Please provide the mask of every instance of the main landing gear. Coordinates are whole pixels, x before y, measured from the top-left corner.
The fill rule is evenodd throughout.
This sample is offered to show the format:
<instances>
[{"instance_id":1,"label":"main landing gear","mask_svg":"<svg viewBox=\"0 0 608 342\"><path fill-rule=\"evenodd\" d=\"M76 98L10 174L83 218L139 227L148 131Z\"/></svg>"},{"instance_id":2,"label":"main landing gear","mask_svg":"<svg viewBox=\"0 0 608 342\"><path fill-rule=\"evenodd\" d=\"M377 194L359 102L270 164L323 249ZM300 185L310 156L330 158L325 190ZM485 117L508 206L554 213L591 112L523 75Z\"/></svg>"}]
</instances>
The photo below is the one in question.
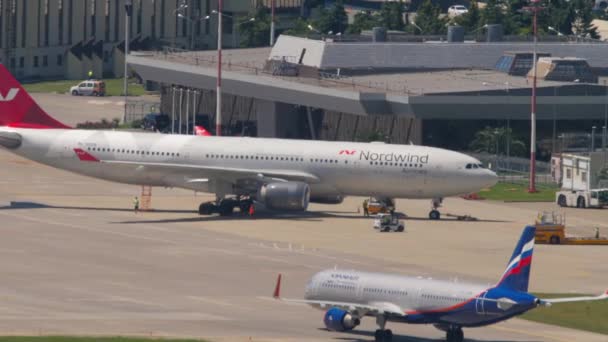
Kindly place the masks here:
<instances>
[{"instance_id":1,"label":"main landing gear","mask_svg":"<svg viewBox=\"0 0 608 342\"><path fill-rule=\"evenodd\" d=\"M431 202L432 206L432 210L429 213L429 219L434 220L439 220L441 216L440 212L437 209L441 207L442 205L443 198L433 198Z\"/></svg>"},{"instance_id":2,"label":"main landing gear","mask_svg":"<svg viewBox=\"0 0 608 342\"><path fill-rule=\"evenodd\" d=\"M464 334L462 328L457 326L453 326L455 327L449 327L449 328L446 332L446 342L463 342L464 338Z\"/></svg>"},{"instance_id":3,"label":"main landing gear","mask_svg":"<svg viewBox=\"0 0 608 342\"><path fill-rule=\"evenodd\" d=\"M239 197L235 198L229 198L219 199L215 201L209 202L205 202L200 205L198 210L200 215L209 215L217 213L221 216L229 216L233 213L235 208L239 208L241 213L248 213L249 208L254 202L249 198L243 199Z\"/></svg>"},{"instance_id":4,"label":"main landing gear","mask_svg":"<svg viewBox=\"0 0 608 342\"><path fill-rule=\"evenodd\" d=\"M385 329L386 323L386 318L384 315L380 315L376 317L376 322L379 328L375 332L374 336L375 338L374 342L392 342L393 332L389 329Z\"/></svg>"}]
</instances>

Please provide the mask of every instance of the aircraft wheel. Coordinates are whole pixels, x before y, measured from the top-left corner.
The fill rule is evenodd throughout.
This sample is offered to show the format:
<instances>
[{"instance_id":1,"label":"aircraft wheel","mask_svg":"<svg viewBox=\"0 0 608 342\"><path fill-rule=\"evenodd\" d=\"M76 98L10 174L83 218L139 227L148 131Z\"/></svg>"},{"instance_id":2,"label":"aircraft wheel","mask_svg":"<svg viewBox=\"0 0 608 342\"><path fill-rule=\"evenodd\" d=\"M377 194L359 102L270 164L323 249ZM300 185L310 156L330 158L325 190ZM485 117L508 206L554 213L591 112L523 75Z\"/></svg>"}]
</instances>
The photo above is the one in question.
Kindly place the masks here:
<instances>
[{"instance_id":1,"label":"aircraft wheel","mask_svg":"<svg viewBox=\"0 0 608 342\"><path fill-rule=\"evenodd\" d=\"M218 209L220 216L228 216L232 215L234 208L234 204L232 203L221 203Z\"/></svg>"},{"instance_id":2,"label":"aircraft wheel","mask_svg":"<svg viewBox=\"0 0 608 342\"><path fill-rule=\"evenodd\" d=\"M199 207L199 215L210 215L216 210L216 206L214 203L210 202L204 202L206 203L202 203Z\"/></svg>"},{"instance_id":3,"label":"aircraft wheel","mask_svg":"<svg viewBox=\"0 0 608 342\"><path fill-rule=\"evenodd\" d=\"M389 342L391 342L393 337L393 334L391 330L390 329L386 329L384 333L385 334L384 341Z\"/></svg>"},{"instance_id":4,"label":"aircraft wheel","mask_svg":"<svg viewBox=\"0 0 608 342\"><path fill-rule=\"evenodd\" d=\"M582 209L586 208L586 206L585 199L583 197L579 197L578 199L578 203L577 207L580 208L584 208Z\"/></svg>"},{"instance_id":5,"label":"aircraft wheel","mask_svg":"<svg viewBox=\"0 0 608 342\"><path fill-rule=\"evenodd\" d=\"M392 342L392 336L393 338L392 331L390 330L379 330L381 329L377 330L376 331L374 336L375 340L373 341L378 342Z\"/></svg>"},{"instance_id":6,"label":"aircraft wheel","mask_svg":"<svg viewBox=\"0 0 608 342\"><path fill-rule=\"evenodd\" d=\"M441 216L440 212L437 210L431 210L429 214L429 219L434 220L439 220Z\"/></svg>"}]
</instances>

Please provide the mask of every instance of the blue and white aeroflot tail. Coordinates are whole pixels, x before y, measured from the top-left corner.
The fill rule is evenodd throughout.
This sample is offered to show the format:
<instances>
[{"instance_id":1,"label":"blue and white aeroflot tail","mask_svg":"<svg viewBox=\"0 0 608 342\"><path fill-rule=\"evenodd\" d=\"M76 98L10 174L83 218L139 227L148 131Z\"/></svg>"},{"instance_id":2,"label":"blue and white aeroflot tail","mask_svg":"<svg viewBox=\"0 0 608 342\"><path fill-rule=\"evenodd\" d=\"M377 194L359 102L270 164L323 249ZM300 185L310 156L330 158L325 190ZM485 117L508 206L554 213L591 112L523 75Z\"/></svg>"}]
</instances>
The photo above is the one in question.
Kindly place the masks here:
<instances>
[{"instance_id":1,"label":"blue and white aeroflot tail","mask_svg":"<svg viewBox=\"0 0 608 342\"><path fill-rule=\"evenodd\" d=\"M527 292L534 244L535 227L527 226L524 231L505 270L497 284L489 288L485 286L400 276L396 275L331 269L320 272L313 276L306 288L305 300L280 299L280 289L281 275L277 281L274 297L284 301L304 303L326 311L324 325L331 331L346 331L356 328L364 316L375 316L379 328L375 334L375 341L392 341L392 331L385 329L386 321L416 324L432 324L437 328L446 332L448 342L462 342L464 338L462 327L476 327L488 325L503 321L540 306L550 306L554 303L603 300L608 298L608 291L598 297L578 297L551 299L540 299Z\"/></svg>"}]
</instances>

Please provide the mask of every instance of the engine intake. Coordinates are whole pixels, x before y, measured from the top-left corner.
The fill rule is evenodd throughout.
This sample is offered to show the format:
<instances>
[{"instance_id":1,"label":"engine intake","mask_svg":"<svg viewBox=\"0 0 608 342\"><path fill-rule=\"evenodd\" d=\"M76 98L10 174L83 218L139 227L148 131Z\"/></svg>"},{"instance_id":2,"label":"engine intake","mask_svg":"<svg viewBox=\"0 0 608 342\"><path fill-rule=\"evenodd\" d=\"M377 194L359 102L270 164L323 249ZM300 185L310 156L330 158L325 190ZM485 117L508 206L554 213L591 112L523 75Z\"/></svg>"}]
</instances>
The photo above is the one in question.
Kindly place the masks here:
<instances>
[{"instance_id":1,"label":"engine intake","mask_svg":"<svg viewBox=\"0 0 608 342\"><path fill-rule=\"evenodd\" d=\"M353 329L360 324L360 319L352 315L348 312L344 310L334 307L327 311L324 317L324 323L327 329L331 331L348 331Z\"/></svg>"},{"instance_id":2,"label":"engine intake","mask_svg":"<svg viewBox=\"0 0 608 342\"><path fill-rule=\"evenodd\" d=\"M265 205L269 210L294 211L303 211L307 209L310 197L310 188L307 183L299 182L278 182L274 183L269 183L264 185L258 190L257 199Z\"/></svg>"}]
</instances>

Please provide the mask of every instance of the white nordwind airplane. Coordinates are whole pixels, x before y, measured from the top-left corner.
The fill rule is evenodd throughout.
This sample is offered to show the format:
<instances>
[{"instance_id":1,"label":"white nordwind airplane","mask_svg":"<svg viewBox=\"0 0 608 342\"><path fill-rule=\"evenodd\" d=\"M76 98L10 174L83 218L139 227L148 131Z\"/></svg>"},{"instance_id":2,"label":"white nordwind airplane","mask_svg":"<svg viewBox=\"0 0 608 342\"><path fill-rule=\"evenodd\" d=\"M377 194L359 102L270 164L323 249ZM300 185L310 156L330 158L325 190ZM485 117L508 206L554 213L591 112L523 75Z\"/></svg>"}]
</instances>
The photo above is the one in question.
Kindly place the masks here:
<instances>
[{"instance_id":1,"label":"white nordwind airplane","mask_svg":"<svg viewBox=\"0 0 608 342\"><path fill-rule=\"evenodd\" d=\"M374 196L380 198L438 198L471 193L496 183L497 177L492 171L482 168L479 161L464 154L436 148L408 145L275 139L173 135L112 131L72 129L51 117L38 106L4 66L0 64L0 145L25 158L57 168L88 176L127 184L182 188L215 194L218 201L200 204L199 212L206 215L215 212L228 216L236 206L250 205L244 198L250 198L272 210L298 211L306 210L309 202L340 203L344 196ZM440 214L434 207L429 216L438 219Z\"/></svg>"},{"instance_id":2,"label":"white nordwind airplane","mask_svg":"<svg viewBox=\"0 0 608 342\"><path fill-rule=\"evenodd\" d=\"M537 307L566 302L608 300L608 291L597 297L578 297L541 299L527 292L528 288L534 244L535 226L528 226L524 230L508 264L497 285L489 286L401 276L392 274L373 273L333 269L322 271L314 275L306 287L305 300L280 298L281 274L278 278L273 297L286 302L303 303L322 310L327 310L324 317L324 323L327 329L333 331L349 331L358 326L365 315L375 317L379 328L375 333L375 342L391 342L393 334L391 330L385 328L387 321L414 324L432 324L437 328L446 332L446 342L462 342L464 338L463 327L480 327L504 321Z\"/></svg>"}]
</instances>

